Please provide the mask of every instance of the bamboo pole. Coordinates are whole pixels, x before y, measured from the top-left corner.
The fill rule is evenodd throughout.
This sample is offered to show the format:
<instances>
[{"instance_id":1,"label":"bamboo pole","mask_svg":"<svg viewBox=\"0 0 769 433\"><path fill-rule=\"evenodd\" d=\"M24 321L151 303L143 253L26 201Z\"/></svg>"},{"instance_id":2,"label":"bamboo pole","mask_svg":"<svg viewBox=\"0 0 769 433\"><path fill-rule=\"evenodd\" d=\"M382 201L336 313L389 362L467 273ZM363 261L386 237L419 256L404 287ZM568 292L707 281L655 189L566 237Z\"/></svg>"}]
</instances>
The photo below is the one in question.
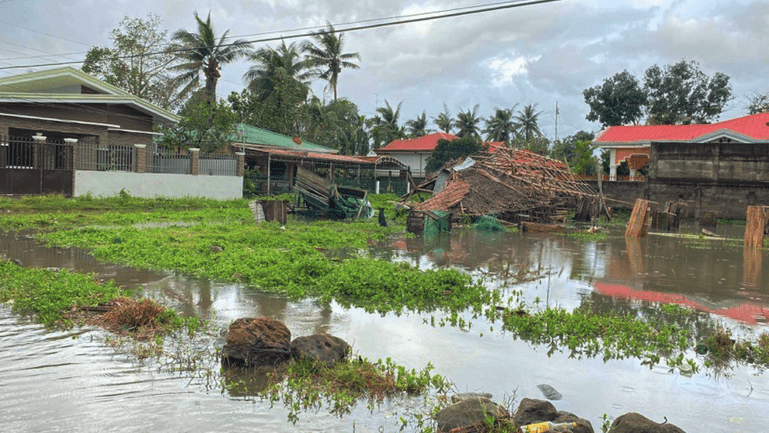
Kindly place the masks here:
<instances>
[{"instance_id":1,"label":"bamboo pole","mask_svg":"<svg viewBox=\"0 0 769 433\"><path fill-rule=\"evenodd\" d=\"M626 237L644 237L648 235L649 228L650 206L650 202L642 199L637 199L627 226L625 234Z\"/></svg>"},{"instance_id":2,"label":"bamboo pole","mask_svg":"<svg viewBox=\"0 0 769 433\"><path fill-rule=\"evenodd\" d=\"M748 206L746 220L746 229L744 239L744 246L748 247L759 248L763 247L765 229L769 218L769 206Z\"/></svg>"}]
</instances>

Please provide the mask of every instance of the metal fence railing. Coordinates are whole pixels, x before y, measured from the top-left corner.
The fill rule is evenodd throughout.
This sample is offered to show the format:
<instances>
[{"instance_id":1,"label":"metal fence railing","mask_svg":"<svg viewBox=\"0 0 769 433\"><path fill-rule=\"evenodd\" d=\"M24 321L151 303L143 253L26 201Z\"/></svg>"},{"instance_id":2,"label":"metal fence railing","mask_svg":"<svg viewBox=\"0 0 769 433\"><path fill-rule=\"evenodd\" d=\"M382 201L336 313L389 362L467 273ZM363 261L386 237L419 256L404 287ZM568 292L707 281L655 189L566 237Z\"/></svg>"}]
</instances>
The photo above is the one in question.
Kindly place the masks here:
<instances>
[{"instance_id":1,"label":"metal fence railing","mask_svg":"<svg viewBox=\"0 0 769 433\"><path fill-rule=\"evenodd\" d=\"M153 156L149 171L153 173L176 174L190 174L190 160L191 156L188 154L183 154L177 151L173 151L158 149Z\"/></svg>"},{"instance_id":2,"label":"metal fence railing","mask_svg":"<svg viewBox=\"0 0 769 433\"><path fill-rule=\"evenodd\" d=\"M237 176L237 159L232 157L231 155L221 154L206 154L200 156L200 160L199 175Z\"/></svg>"},{"instance_id":3,"label":"metal fence railing","mask_svg":"<svg viewBox=\"0 0 769 433\"><path fill-rule=\"evenodd\" d=\"M0 168L17 169L31 169L36 168L34 163L35 159L35 145L33 141L30 137L2 137L0 140Z\"/></svg>"},{"instance_id":4,"label":"metal fence railing","mask_svg":"<svg viewBox=\"0 0 769 433\"><path fill-rule=\"evenodd\" d=\"M78 144L77 149L77 170L100 171L126 171L131 172L135 171L135 167L136 155L134 146L111 145L101 146L99 143L83 141Z\"/></svg>"}]
</instances>

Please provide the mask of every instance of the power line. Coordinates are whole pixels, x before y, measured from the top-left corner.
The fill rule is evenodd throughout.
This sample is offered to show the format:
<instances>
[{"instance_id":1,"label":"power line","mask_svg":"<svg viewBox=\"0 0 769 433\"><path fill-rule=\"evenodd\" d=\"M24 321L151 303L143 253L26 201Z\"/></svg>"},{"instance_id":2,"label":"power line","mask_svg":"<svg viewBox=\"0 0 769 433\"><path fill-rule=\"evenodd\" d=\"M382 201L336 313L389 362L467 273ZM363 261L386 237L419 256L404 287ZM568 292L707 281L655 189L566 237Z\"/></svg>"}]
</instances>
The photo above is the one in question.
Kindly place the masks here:
<instances>
[{"instance_id":1,"label":"power line","mask_svg":"<svg viewBox=\"0 0 769 433\"><path fill-rule=\"evenodd\" d=\"M356 26L339 29L335 29L335 33L340 33L374 29L441 19L451 18L488 12L562 1L560 0L529 0L527 1L518 1L500 4L501 3L495 3L488 6L470 10L463 10L446 13L440 11L429 13L432 16L420 16L424 14L416 14L420 17L395 20L381 23ZM308 32L285 36L284 35L250 40L244 42L251 43L273 42L288 39L294 39L313 36L319 33L327 33L323 29L315 32ZM57 62L4 67L0 67L0 70L28 68L71 65L84 63L84 60L79 61ZM198 48L175 48L177 49L156 52L146 53L142 55L130 55L117 57L121 59L126 59L144 56L148 56L193 51ZM221 47L236 45L236 43L222 44Z\"/></svg>"}]
</instances>

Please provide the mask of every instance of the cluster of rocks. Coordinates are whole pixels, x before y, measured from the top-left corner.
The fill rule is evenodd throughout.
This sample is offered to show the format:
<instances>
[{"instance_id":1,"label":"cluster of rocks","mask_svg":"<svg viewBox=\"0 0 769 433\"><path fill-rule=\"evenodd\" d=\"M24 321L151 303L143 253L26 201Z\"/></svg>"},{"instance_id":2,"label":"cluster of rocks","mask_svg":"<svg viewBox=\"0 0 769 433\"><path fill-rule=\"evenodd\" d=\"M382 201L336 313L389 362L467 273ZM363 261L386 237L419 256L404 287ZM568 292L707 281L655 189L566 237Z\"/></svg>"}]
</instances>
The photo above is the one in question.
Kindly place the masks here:
<instances>
[{"instance_id":1,"label":"cluster of rocks","mask_svg":"<svg viewBox=\"0 0 769 433\"><path fill-rule=\"evenodd\" d=\"M264 317L238 319L230 325L222 351L222 363L227 366L232 365L251 367L276 366L294 359L309 358L330 367L344 359L350 351L350 345L340 338L326 334L318 334L291 339L291 333L284 323ZM436 414L438 432L480 433L486 431L484 426L491 420L499 424L513 422L517 427L544 422L561 423L576 423L568 430L574 433L595 433L590 422L570 412L558 411L550 401L524 398L512 416L504 406L493 402L491 394L479 393L466 393L453 396L451 405L444 408ZM685 433L681 429L671 424L654 422L636 413L628 413L616 418L609 429L609 433ZM541 386L541 390L548 398L557 399L562 396L551 387Z\"/></svg>"},{"instance_id":2,"label":"cluster of rocks","mask_svg":"<svg viewBox=\"0 0 769 433\"><path fill-rule=\"evenodd\" d=\"M502 406L492 401L491 394L471 393L457 395L452 397L452 404L439 411L436 415L438 432L484 433L491 418L495 424L502 424L506 421L511 421L517 426L524 426L546 422L557 424L568 423L573 424L567 431L575 433L594 433L595 431L589 421L570 412L558 411L550 401L526 398L522 399L513 416ZM616 418L609 428L608 433L685 433L681 429L671 424L654 422L637 413L627 413Z\"/></svg>"},{"instance_id":3,"label":"cluster of rocks","mask_svg":"<svg viewBox=\"0 0 769 433\"><path fill-rule=\"evenodd\" d=\"M291 340L291 333L284 323L264 317L238 319L231 324L226 336L226 342L222 349L222 363L227 366L234 365L249 367L277 366L293 359L309 358L322 363L329 367L344 359L350 348L349 344L340 338L326 334L318 334L300 337Z\"/></svg>"}]
</instances>

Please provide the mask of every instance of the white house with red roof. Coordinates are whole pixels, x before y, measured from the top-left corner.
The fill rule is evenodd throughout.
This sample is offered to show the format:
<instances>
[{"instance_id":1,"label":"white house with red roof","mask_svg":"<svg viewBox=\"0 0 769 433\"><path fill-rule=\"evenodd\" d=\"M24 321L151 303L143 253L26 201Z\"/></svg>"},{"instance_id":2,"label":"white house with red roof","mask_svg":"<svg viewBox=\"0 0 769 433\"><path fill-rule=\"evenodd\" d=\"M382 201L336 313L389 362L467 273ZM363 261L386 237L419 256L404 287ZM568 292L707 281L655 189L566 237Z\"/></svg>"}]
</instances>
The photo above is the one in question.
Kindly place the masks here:
<instances>
[{"instance_id":1,"label":"white house with red roof","mask_svg":"<svg viewBox=\"0 0 769 433\"><path fill-rule=\"evenodd\" d=\"M385 146L375 150L376 154L389 156L410 168L412 176L417 177L424 177L427 160L432 154L440 139L444 139L450 141L461 138L452 134L441 132L437 132L417 138L409 139L395 140ZM499 142L486 142L491 152L505 143Z\"/></svg>"},{"instance_id":2,"label":"white house with red roof","mask_svg":"<svg viewBox=\"0 0 769 433\"><path fill-rule=\"evenodd\" d=\"M642 155L646 155L647 162L652 142L681 142L704 143L714 142L755 143L769 143L769 113L765 112L741 117L711 124L674 125L612 126L602 131L593 142L596 147L610 150L610 179L616 179L617 167L624 161L644 161ZM638 167L629 163L632 177Z\"/></svg>"}]
</instances>

